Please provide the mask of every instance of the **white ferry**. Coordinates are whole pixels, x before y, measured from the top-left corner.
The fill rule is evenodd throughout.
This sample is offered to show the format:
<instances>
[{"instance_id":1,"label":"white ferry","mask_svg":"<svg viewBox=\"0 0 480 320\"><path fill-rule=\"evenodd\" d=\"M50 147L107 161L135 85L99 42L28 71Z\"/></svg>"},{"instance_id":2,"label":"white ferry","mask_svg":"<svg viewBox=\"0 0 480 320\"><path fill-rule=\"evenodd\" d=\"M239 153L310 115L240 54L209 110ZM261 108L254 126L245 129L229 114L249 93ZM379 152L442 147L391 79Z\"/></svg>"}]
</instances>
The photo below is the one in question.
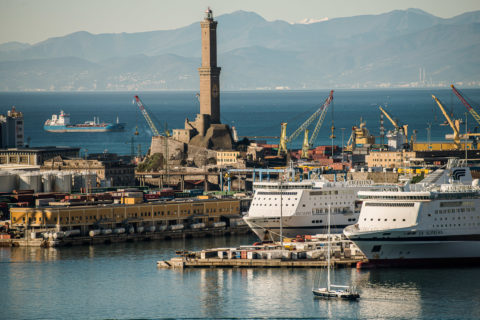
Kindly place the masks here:
<instances>
[{"instance_id":1,"label":"white ferry","mask_svg":"<svg viewBox=\"0 0 480 320\"><path fill-rule=\"evenodd\" d=\"M358 223L344 229L344 234L362 250L369 260L365 267L372 265L388 266L417 265L437 265L449 263L480 261L480 190L478 186L478 180L473 181L469 168L460 160L451 160L445 169L439 169L426 178L422 183L405 187L403 191L395 192L359 192L359 197L363 202Z\"/></svg>"},{"instance_id":2,"label":"white ferry","mask_svg":"<svg viewBox=\"0 0 480 320\"><path fill-rule=\"evenodd\" d=\"M359 190L383 189L385 187L375 186L372 181L361 181L331 182L324 180L307 180L300 182L254 182L254 196L248 214L243 217L245 221L261 240L277 240L280 236L280 217L282 217L282 233L284 237L295 237L299 235L313 235L326 232L328 207L331 206L331 233L341 233L346 226L356 223L358 218L361 205L357 200L357 194Z\"/></svg>"}]
</instances>

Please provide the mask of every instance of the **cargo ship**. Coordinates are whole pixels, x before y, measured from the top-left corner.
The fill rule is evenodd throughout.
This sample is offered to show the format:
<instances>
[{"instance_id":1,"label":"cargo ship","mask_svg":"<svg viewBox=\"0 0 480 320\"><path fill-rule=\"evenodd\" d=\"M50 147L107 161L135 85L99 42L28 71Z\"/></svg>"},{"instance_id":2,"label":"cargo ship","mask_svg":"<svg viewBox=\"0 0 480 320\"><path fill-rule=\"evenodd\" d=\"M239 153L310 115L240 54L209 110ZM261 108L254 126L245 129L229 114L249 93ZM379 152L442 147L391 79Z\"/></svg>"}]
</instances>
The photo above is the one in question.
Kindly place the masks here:
<instances>
[{"instance_id":1,"label":"cargo ship","mask_svg":"<svg viewBox=\"0 0 480 320\"><path fill-rule=\"evenodd\" d=\"M53 114L51 119L46 120L44 126L44 130L50 132L56 132L60 133L67 132L102 132L123 131L125 127L125 123L120 123L117 116L117 123L110 123L100 122L99 117L94 117L94 121L87 121L82 124L70 124L70 115L65 113L62 109L59 115Z\"/></svg>"}]
</instances>

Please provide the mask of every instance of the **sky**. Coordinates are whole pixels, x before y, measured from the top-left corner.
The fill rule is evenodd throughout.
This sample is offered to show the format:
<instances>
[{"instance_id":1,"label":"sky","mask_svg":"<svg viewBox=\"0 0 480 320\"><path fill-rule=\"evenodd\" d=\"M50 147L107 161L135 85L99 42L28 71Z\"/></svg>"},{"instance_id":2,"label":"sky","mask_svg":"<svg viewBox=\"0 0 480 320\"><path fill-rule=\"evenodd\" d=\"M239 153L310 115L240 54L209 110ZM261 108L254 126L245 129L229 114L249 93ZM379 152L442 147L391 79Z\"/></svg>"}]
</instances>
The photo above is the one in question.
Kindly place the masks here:
<instances>
[{"instance_id":1,"label":"sky","mask_svg":"<svg viewBox=\"0 0 480 320\"><path fill-rule=\"evenodd\" d=\"M191 24L202 19L204 10L210 5L215 16L240 10L256 12L268 20L284 20L290 22L296 22L306 19L318 19L342 17L370 14L379 14L395 10L403 10L409 8L418 8L443 18L449 18L466 12L480 10L480 0L334 0L211 0L207 1L201 0L0 0L0 43L15 41L34 44L52 37L62 36L79 31L87 31L94 34L105 33L137 32L157 30L173 29Z\"/></svg>"}]
</instances>

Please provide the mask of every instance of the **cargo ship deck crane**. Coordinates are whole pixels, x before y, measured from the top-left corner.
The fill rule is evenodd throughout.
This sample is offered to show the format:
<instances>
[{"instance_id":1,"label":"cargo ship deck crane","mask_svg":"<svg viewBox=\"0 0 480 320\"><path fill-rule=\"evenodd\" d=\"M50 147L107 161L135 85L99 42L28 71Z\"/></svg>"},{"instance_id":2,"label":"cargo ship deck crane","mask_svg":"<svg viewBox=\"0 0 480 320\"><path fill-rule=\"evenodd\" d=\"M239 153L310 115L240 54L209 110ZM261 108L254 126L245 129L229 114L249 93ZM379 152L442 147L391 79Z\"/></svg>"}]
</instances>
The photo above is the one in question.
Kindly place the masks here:
<instances>
[{"instance_id":1,"label":"cargo ship deck crane","mask_svg":"<svg viewBox=\"0 0 480 320\"><path fill-rule=\"evenodd\" d=\"M138 95L134 95L134 103L136 103L140 109L147 123L152 131L154 137L155 136L160 136L160 134L157 128L153 122L141 100ZM170 137L170 135L169 131L165 129L165 136Z\"/></svg>"},{"instance_id":2,"label":"cargo ship deck crane","mask_svg":"<svg viewBox=\"0 0 480 320\"><path fill-rule=\"evenodd\" d=\"M397 131L403 130L404 133L406 138L407 138L408 132L408 125L406 125L400 126L397 121L395 121L380 105L379 107L380 111L383 113L392 124Z\"/></svg>"},{"instance_id":3,"label":"cargo ship deck crane","mask_svg":"<svg viewBox=\"0 0 480 320\"><path fill-rule=\"evenodd\" d=\"M302 153L303 155L305 148L308 154L308 149L313 143L317 136L326 114L329 105L333 99L333 90L331 90L329 96L325 101L323 105L317 110L299 127L289 136L287 138L286 129L287 123L281 123L281 133L278 151L278 155L287 153L287 144L299 136L301 132L306 130L310 124L318 118L318 120L311 138L308 140L308 132L305 132L306 136L305 135L304 142L302 148ZM306 145L308 141L308 148Z\"/></svg>"}]
</instances>

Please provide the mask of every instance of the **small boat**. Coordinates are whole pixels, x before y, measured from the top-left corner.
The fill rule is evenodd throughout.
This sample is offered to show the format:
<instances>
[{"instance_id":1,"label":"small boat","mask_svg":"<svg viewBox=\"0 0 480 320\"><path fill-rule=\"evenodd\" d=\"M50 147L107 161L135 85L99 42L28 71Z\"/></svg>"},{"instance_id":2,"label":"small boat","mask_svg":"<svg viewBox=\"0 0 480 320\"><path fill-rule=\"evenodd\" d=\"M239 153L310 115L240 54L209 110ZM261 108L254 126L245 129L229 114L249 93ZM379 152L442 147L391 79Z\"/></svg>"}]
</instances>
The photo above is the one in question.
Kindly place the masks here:
<instances>
[{"instance_id":1,"label":"small boat","mask_svg":"<svg viewBox=\"0 0 480 320\"><path fill-rule=\"evenodd\" d=\"M317 287L312 288L313 295L316 297L326 299L356 300L361 297L354 286L350 286L331 284L330 277L331 261L331 257L330 222L330 213L331 209L328 205L328 233L327 237L328 241L327 266L327 287L321 288L322 287ZM335 290L332 288L336 288Z\"/></svg>"}]
</instances>

